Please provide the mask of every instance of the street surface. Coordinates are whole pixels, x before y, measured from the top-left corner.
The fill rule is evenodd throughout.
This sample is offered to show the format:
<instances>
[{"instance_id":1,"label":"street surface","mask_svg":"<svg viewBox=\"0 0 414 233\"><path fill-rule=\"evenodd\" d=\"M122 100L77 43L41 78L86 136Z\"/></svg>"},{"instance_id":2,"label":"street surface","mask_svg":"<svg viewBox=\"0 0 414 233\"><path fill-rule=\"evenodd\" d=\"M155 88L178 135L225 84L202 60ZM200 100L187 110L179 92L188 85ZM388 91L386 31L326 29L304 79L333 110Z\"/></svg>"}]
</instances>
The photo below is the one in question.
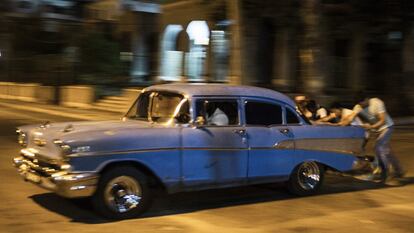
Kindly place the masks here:
<instances>
[{"instance_id":1,"label":"street surface","mask_svg":"<svg viewBox=\"0 0 414 233\"><path fill-rule=\"evenodd\" d=\"M266 185L176 194L158 198L153 208L144 217L122 221L109 221L101 218L95 214L87 200L68 200L57 196L32 184L23 181L12 166L11 159L18 153L19 149L14 132L15 126L46 122L72 121L76 119L0 106L0 179L1 183L0 194L0 232L40 232L44 233L53 232L112 232L206 232L210 233L233 232L350 232L394 232L414 232L414 126L400 127L395 131L392 142L393 148L407 171L407 181L404 186L392 187L331 174L327 176L326 182L319 195L300 198L288 194L282 186Z\"/></svg>"}]
</instances>

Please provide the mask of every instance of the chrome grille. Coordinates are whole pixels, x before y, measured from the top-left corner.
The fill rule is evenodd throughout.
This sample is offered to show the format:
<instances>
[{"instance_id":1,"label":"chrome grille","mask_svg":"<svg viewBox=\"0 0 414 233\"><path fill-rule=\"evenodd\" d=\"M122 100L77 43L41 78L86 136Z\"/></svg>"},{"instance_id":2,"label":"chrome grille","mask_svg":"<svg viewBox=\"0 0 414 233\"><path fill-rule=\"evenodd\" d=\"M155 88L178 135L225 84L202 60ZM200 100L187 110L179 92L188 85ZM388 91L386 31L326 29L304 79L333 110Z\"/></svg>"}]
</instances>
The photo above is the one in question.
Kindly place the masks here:
<instances>
[{"instance_id":1,"label":"chrome grille","mask_svg":"<svg viewBox=\"0 0 414 233\"><path fill-rule=\"evenodd\" d=\"M44 177L50 177L52 174L60 171L60 165L56 163L52 163L41 159L37 156L31 157L21 154L23 158L22 163L29 167L31 170Z\"/></svg>"}]
</instances>

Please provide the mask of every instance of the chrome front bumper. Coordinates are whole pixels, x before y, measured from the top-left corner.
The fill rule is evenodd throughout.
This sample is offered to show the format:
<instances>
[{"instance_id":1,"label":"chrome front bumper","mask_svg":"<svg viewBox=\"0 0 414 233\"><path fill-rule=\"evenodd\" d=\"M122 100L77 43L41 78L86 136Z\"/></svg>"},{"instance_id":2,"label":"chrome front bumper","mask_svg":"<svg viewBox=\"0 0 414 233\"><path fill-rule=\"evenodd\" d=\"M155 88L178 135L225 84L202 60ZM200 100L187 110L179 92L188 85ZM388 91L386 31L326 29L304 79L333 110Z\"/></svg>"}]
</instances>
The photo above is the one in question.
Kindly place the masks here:
<instances>
[{"instance_id":1,"label":"chrome front bumper","mask_svg":"<svg viewBox=\"0 0 414 233\"><path fill-rule=\"evenodd\" d=\"M28 181L48 190L52 191L61 196L69 198L75 198L92 196L95 192L98 180L98 175L95 173L72 173L68 171L52 169L34 164L32 160L23 156L18 156L13 159L13 163L16 168L25 181Z\"/></svg>"}]
</instances>

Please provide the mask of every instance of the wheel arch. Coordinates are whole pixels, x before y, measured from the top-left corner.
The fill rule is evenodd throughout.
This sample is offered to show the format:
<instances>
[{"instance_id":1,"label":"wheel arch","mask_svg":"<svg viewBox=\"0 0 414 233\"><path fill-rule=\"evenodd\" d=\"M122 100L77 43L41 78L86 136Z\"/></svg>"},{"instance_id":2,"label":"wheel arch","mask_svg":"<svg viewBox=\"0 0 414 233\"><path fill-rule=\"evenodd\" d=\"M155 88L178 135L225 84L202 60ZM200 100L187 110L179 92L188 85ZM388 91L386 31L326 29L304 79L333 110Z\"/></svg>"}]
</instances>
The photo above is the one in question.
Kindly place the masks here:
<instances>
[{"instance_id":1,"label":"wheel arch","mask_svg":"<svg viewBox=\"0 0 414 233\"><path fill-rule=\"evenodd\" d=\"M325 171L328 170L338 171L338 170L326 163L318 159L307 159L305 160L297 161L293 167L292 165L292 167L289 174L293 174L292 173L295 169L296 168L302 164L302 163L307 162L314 162L318 164L320 166L322 166Z\"/></svg>"},{"instance_id":2,"label":"wheel arch","mask_svg":"<svg viewBox=\"0 0 414 233\"><path fill-rule=\"evenodd\" d=\"M291 171L291 172L300 164L304 162L311 161L318 163L318 164L323 166L326 170L328 170L336 172L346 172L350 170L352 170L354 162L357 159L354 155L338 153L329 153L327 152L323 153L319 152L321 153L313 153L309 155L304 155L298 158L295 158L293 164Z\"/></svg>"},{"instance_id":3,"label":"wheel arch","mask_svg":"<svg viewBox=\"0 0 414 233\"><path fill-rule=\"evenodd\" d=\"M98 174L102 174L116 167L132 167L138 170L146 175L149 179L149 186L152 188L158 189L163 192L167 191L166 187L162 181L149 167L142 163L138 161L134 160L124 160L120 161L112 161L105 164L99 169Z\"/></svg>"}]
</instances>

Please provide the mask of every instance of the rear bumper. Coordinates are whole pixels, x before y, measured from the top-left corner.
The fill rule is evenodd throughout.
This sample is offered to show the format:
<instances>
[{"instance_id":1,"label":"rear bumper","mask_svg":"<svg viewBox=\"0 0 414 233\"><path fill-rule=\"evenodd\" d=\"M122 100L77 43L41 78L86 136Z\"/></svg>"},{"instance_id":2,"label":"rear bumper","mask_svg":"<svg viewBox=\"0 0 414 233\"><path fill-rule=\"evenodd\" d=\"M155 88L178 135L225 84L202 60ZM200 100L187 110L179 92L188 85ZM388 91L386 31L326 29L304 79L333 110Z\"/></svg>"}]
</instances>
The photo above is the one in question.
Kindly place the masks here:
<instances>
[{"instance_id":1,"label":"rear bumper","mask_svg":"<svg viewBox=\"0 0 414 233\"><path fill-rule=\"evenodd\" d=\"M73 173L66 171L54 171L49 173L43 174L39 172L39 168L34 168L33 163L29 160L22 156L18 156L13 159L13 163L24 180L35 184L45 189L52 191L61 196L69 198L75 198L92 196L96 189L97 183L99 178L97 174L92 172L78 173Z\"/></svg>"}]
</instances>

